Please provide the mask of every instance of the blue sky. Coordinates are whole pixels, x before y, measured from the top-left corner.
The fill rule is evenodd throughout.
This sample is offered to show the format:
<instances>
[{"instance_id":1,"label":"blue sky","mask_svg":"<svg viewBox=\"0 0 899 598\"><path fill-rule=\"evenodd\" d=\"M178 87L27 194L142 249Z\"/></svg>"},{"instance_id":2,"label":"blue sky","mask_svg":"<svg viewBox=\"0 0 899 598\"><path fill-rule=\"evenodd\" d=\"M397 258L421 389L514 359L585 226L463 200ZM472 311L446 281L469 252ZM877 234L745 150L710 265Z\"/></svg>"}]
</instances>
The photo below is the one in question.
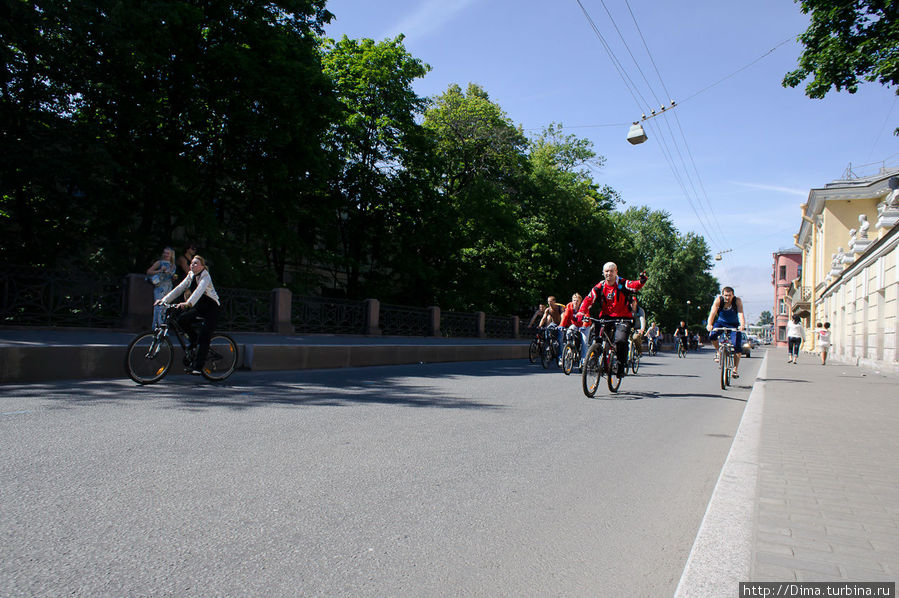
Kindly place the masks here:
<instances>
[{"instance_id":1,"label":"blue sky","mask_svg":"<svg viewBox=\"0 0 899 598\"><path fill-rule=\"evenodd\" d=\"M899 139L891 134L899 121L894 92L876 83L865 83L856 94L831 92L824 100L807 99L801 88L785 89L780 84L785 73L794 69L802 47L794 39L807 28L808 18L789 0L659 2L635 0L525 0L329 0L328 9L337 16L327 29L327 36L382 39L404 33L406 50L433 68L415 87L420 96L438 96L453 82L465 88L469 82L480 84L513 121L534 134L550 123L562 123L568 132L591 140L606 165L593 171L595 181L615 188L629 207L644 205L669 212L678 230L706 236L714 253L726 250L713 272L722 284L733 286L744 301L747 318L753 323L763 310L773 310L772 252L791 247L800 223L800 207L811 189L843 177L850 163L856 175L874 174L882 164L899 166ZM675 100L679 106L644 123L650 140L634 147L626 141L628 127L644 113L642 97L650 104ZM582 10L582 4L622 67L618 70ZM576 289L543 289L543 294L567 295Z\"/></svg>"}]
</instances>

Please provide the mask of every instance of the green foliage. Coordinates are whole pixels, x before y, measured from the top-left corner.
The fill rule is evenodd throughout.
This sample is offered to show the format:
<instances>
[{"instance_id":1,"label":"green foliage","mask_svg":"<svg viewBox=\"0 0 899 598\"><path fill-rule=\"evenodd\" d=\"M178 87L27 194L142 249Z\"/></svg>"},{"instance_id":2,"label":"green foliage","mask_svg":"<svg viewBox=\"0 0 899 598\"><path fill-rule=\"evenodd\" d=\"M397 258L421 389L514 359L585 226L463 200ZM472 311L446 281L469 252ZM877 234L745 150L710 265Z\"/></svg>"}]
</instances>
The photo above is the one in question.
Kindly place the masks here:
<instances>
[{"instance_id":1,"label":"green foliage","mask_svg":"<svg viewBox=\"0 0 899 598\"><path fill-rule=\"evenodd\" d=\"M585 294L600 279L603 263L616 260L623 276L634 278L645 268L651 277L643 295L649 314L667 327L682 317L686 300L707 305L718 284L710 277L710 252L702 239L677 233L668 214L641 207L615 212L622 202L616 191L594 179L606 161L589 142L552 125L530 140L479 85L452 86L436 98L419 98L412 85L431 68L405 50L402 36L384 41L321 38L323 25L331 19L323 0L225 0L215 3L192 0L98 0L88 3L40 0L3 3L9 18L1 19L0 123L0 262L87 268L116 275L145 270L164 245L196 241L220 285L265 288L287 284L297 292L330 294L410 305L438 305L447 310L527 314L549 293L565 299L576 291Z\"/></svg>"},{"instance_id":2,"label":"green foliage","mask_svg":"<svg viewBox=\"0 0 899 598\"><path fill-rule=\"evenodd\" d=\"M800 0L801 12L811 15L811 24L799 38L805 48L799 60L798 68L784 76L783 86L795 87L811 76L812 80L806 85L805 94L811 98L822 98L832 89L853 93L857 91L860 79L879 82L884 85L893 86L899 82L899 22L897 18L899 6L891 0L857 0L853 2L838 0Z\"/></svg>"},{"instance_id":3,"label":"green foliage","mask_svg":"<svg viewBox=\"0 0 899 598\"><path fill-rule=\"evenodd\" d=\"M774 319L772 313L766 310L761 312L757 325L762 326L766 326L774 324Z\"/></svg>"}]
</instances>

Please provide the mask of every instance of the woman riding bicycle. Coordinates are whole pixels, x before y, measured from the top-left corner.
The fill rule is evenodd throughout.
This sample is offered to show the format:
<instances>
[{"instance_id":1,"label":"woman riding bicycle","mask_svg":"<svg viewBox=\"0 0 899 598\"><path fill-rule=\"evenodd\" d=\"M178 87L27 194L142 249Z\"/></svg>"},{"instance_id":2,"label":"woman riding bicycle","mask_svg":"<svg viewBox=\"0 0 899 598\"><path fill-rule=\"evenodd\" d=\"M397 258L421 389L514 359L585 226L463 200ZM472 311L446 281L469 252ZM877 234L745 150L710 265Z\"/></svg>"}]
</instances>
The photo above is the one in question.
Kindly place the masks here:
<instances>
[{"instance_id":1,"label":"woman riding bicycle","mask_svg":"<svg viewBox=\"0 0 899 598\"><path fill-rule=\"evenodd\" d=\"M742 300L734 295L734 289L730 287L724 287L720 296L714 301L709 314L707 325L707 329L710 333L709 338L715 348L716 362L718 358L718 337L721 332L712 329L717 328L737 328L733 345L736 349L734 353L734 366L731 376L737 379L741 352L740 348L742 344L741 331L745 329L745 321Z\"/></svg>"},{"instance_id":2,"label":"woman riding bicycle","mask_svg":"<svg viewBox=\"0 0 899 598\"><path fill-rule=\"evenodd\" d=\"M189 289L191 294L187 300L174 306L185 311L178 318L178 322L190 339L189 349L197 348L196 356L189 370L189 374L200 375L209 351L210 340L217 324L220 305L219 298L215 290L204 258L196 254L191 260L187 277L176 287L164 297L156 301L155 305L169 303ZM193 324L198 317L203 317L205 321L200 330L199 337L194 329Z\"/></svg>"}]
</instances>

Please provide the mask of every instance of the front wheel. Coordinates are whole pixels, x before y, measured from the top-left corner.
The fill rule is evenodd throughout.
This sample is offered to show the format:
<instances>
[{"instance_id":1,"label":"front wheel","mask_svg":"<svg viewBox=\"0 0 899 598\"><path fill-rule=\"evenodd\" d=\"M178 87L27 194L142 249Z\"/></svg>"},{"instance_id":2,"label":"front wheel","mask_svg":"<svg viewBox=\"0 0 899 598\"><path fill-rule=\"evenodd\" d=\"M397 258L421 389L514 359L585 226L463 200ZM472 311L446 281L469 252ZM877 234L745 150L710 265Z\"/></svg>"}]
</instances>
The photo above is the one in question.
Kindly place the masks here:
<instances>
[{"instance_id":1,"label":"front wheel","mask_svg":"<svg viewBox=\"0 0 899 598\"><path fill-rule=\"evenodd\" d=\"M607 352L605 360L607 365L607 385L610 391L614 393L617 392L621 382L621 379L618 375L618 361L615 349L607 350Z\"/></svg>"},{"instance_id":2,"label":"front wheel","mask_svg":"<svg viewBox=\"0 0 899 598\"><path fill-rule=\"evenodd\" d=\"M680 342L678 346L678 357L681 358L685 358L686 356L686 349L683 342Z\"/></svg>"},{"instance_id":3,"label":"front wheel","mask_svg":"<svg viewBox=\"0 0 899 598\"><path fill-rule=\"evenodd\" d=\"M728 351L726 354L726 362L727 362L725 382L728 387L731 383L731 375L733 370L734 362L734 358L733 353Z\"/></svg>"},{"instance_id":4,"label":"front wheel","mask_svg":"<svg viewBox=\"0 0 899 598\"><path fill-rule=\"evenodd\" d=\"M551 341L545 341L541 350L540 356L542 365L544 369L548 369L553 360L553 347Z\"/></svg>"},{"instance_id":5,"label":"front wheel","mask_svg":"<svg viewBox=\"0 0 899 598\"><path fill-rule=\"evenodd\" d=\"M631 363L631 370L633 374L637 374L640 366L640 352L634 350L634 354Z\"/></svg>"},{"instance_id":6,"label":"front wheel","mask_svg":"<svg viewBox=\"0 0 899 598\"><path fill-rule=\"evenodd\" d=\"M126 372L131 379L139 384L149 384L157 382L165 376L172 364L174 352L170 340L166 337L153 332L145 332L134 338L129 345L126 351L124 364Z\"/></svg>"},{"instance_id":7,"label":"front wheel","mask_svg":"<svg viewBox=\"0 0 899 598\"><path fill-rule=\"evenodd\" d=\"M594 344L588 350L585 362L582 369L582 384L584 395L590 398L595 396L602 373L600 359L600 349L598 344Z\"/></svg>"},{"instance_id":8,"label":"front wheel","mask_svg":"<svg viewBox=\"0 0 899 598\"><path fill-rule=\"evenodd\" d=\"M214 334L210 342L209 352L201 371L204 377L211 381L222 381L226 379L235 371L238 366L238 348L236 342L229 336L225 334Z\"/></svg>"},{"instance_id":9,"label":"front wheel","mask_svg":"<svg viewBox=\"0 0 899 598\"><path fill-rule=\"evenodd\" d=\"M537 340L532 340L529 346L528 354L530 363L533 364L539 359L540 352L540 348L538 344Z\"/></svg>"},{"instance_id":10,"label":"front wheel","mask_svg":"<svg viewBox=\"0 0 899 598\"><path fill-rule=\"evenodd\" d=\"M564 348L562 363L563 363L563 373L566 375L570 375L571 371L573 370L576 357L575 355L574 348L569 345Z\"/></svg>"},{"instance_id":11,"label":"front wheel","mask_svg":"<svg viewBox=\"0 0 899 598\"><path fill-rule=\"evenodd\" d=\"M720 379L721 389L725 390L729 380L728 372L727 355L723 348L719 348L718 355L719 361L720 375Z\"/></svg>"}]
</instances>

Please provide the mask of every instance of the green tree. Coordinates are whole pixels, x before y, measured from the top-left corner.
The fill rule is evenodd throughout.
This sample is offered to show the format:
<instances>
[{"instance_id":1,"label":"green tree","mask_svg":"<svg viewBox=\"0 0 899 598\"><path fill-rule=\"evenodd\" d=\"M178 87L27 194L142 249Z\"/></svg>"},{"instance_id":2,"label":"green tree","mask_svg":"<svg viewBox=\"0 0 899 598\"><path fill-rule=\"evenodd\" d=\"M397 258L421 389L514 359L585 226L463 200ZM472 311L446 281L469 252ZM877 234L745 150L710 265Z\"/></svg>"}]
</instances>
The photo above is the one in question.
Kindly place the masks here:
<instances>
[{"instance_id":1,"label":"green tree","mask_svg":"<svg viewBox=\"0 0 899 598\"><path fill-rule=\"evenodd\" d=\"M768 326L774 323L774 319L772 313L766 310L761 312L759 319L757 323L760 326Z\"/></svg>"},{"instance_id":2,"label":"green tree","mask_svg":"<svg viewBox=\"0 0 899 598\"><path fill-rule=\"evenodd\" d=\"M431 68L407 52L400 37L375 43L372 39L353 40L345 36L339 41L327 40L323 52L324 71L333 83L342 105L342 114L328 135L327 146L331 154L332 175L329 184L329 194L333 207L333 235L325 238L336 279L344 278L348 297L358 298L367 293L389 292L386 275L399 249L393 233L407 210L405 187L415 187L408 175L427 147L427 138L415 118L425 107L425 101L412 90L413 81L425 75Z\"/></svg>"},{"instance_id":3,"label":"green tree","mask_svg":"<svg viewBox=\"0 0 899 598\"><path fill-rule=\"evenodd\" d=\"M455 84L435 99L424 115L424 126L435 137L438 174L438 201L445 218L441 255L434 273L441 285L438 298L444 308L465 310L482 310L497 313L510 310L515 303L519 285L516 257L521 255L523 235L521 219L522 191L527 165L525 153L527 141L522 132L480 86L470 84L465 92Z\"/></svg>"},{"instance_id":4,"label":"green tree","mask_svg":"<svg viewBox=\"0 0 899 598\"><path fill-rule=\"evenodd\" d=\"M832 89L839 91L844 89L853 94L857 91L860 79L879 82L884 85L893 86L899 82L899 5L890 0L857 0L853 2L838 0L800 0L799 4L803 13L812 15L808 29L798 37L805 48L799 59L798 68L788 73L783 80L783 86L795 87L811 76L812 80L806 85L805 94L811 98L822 98Z\"/></svg>"}]
</instances>

